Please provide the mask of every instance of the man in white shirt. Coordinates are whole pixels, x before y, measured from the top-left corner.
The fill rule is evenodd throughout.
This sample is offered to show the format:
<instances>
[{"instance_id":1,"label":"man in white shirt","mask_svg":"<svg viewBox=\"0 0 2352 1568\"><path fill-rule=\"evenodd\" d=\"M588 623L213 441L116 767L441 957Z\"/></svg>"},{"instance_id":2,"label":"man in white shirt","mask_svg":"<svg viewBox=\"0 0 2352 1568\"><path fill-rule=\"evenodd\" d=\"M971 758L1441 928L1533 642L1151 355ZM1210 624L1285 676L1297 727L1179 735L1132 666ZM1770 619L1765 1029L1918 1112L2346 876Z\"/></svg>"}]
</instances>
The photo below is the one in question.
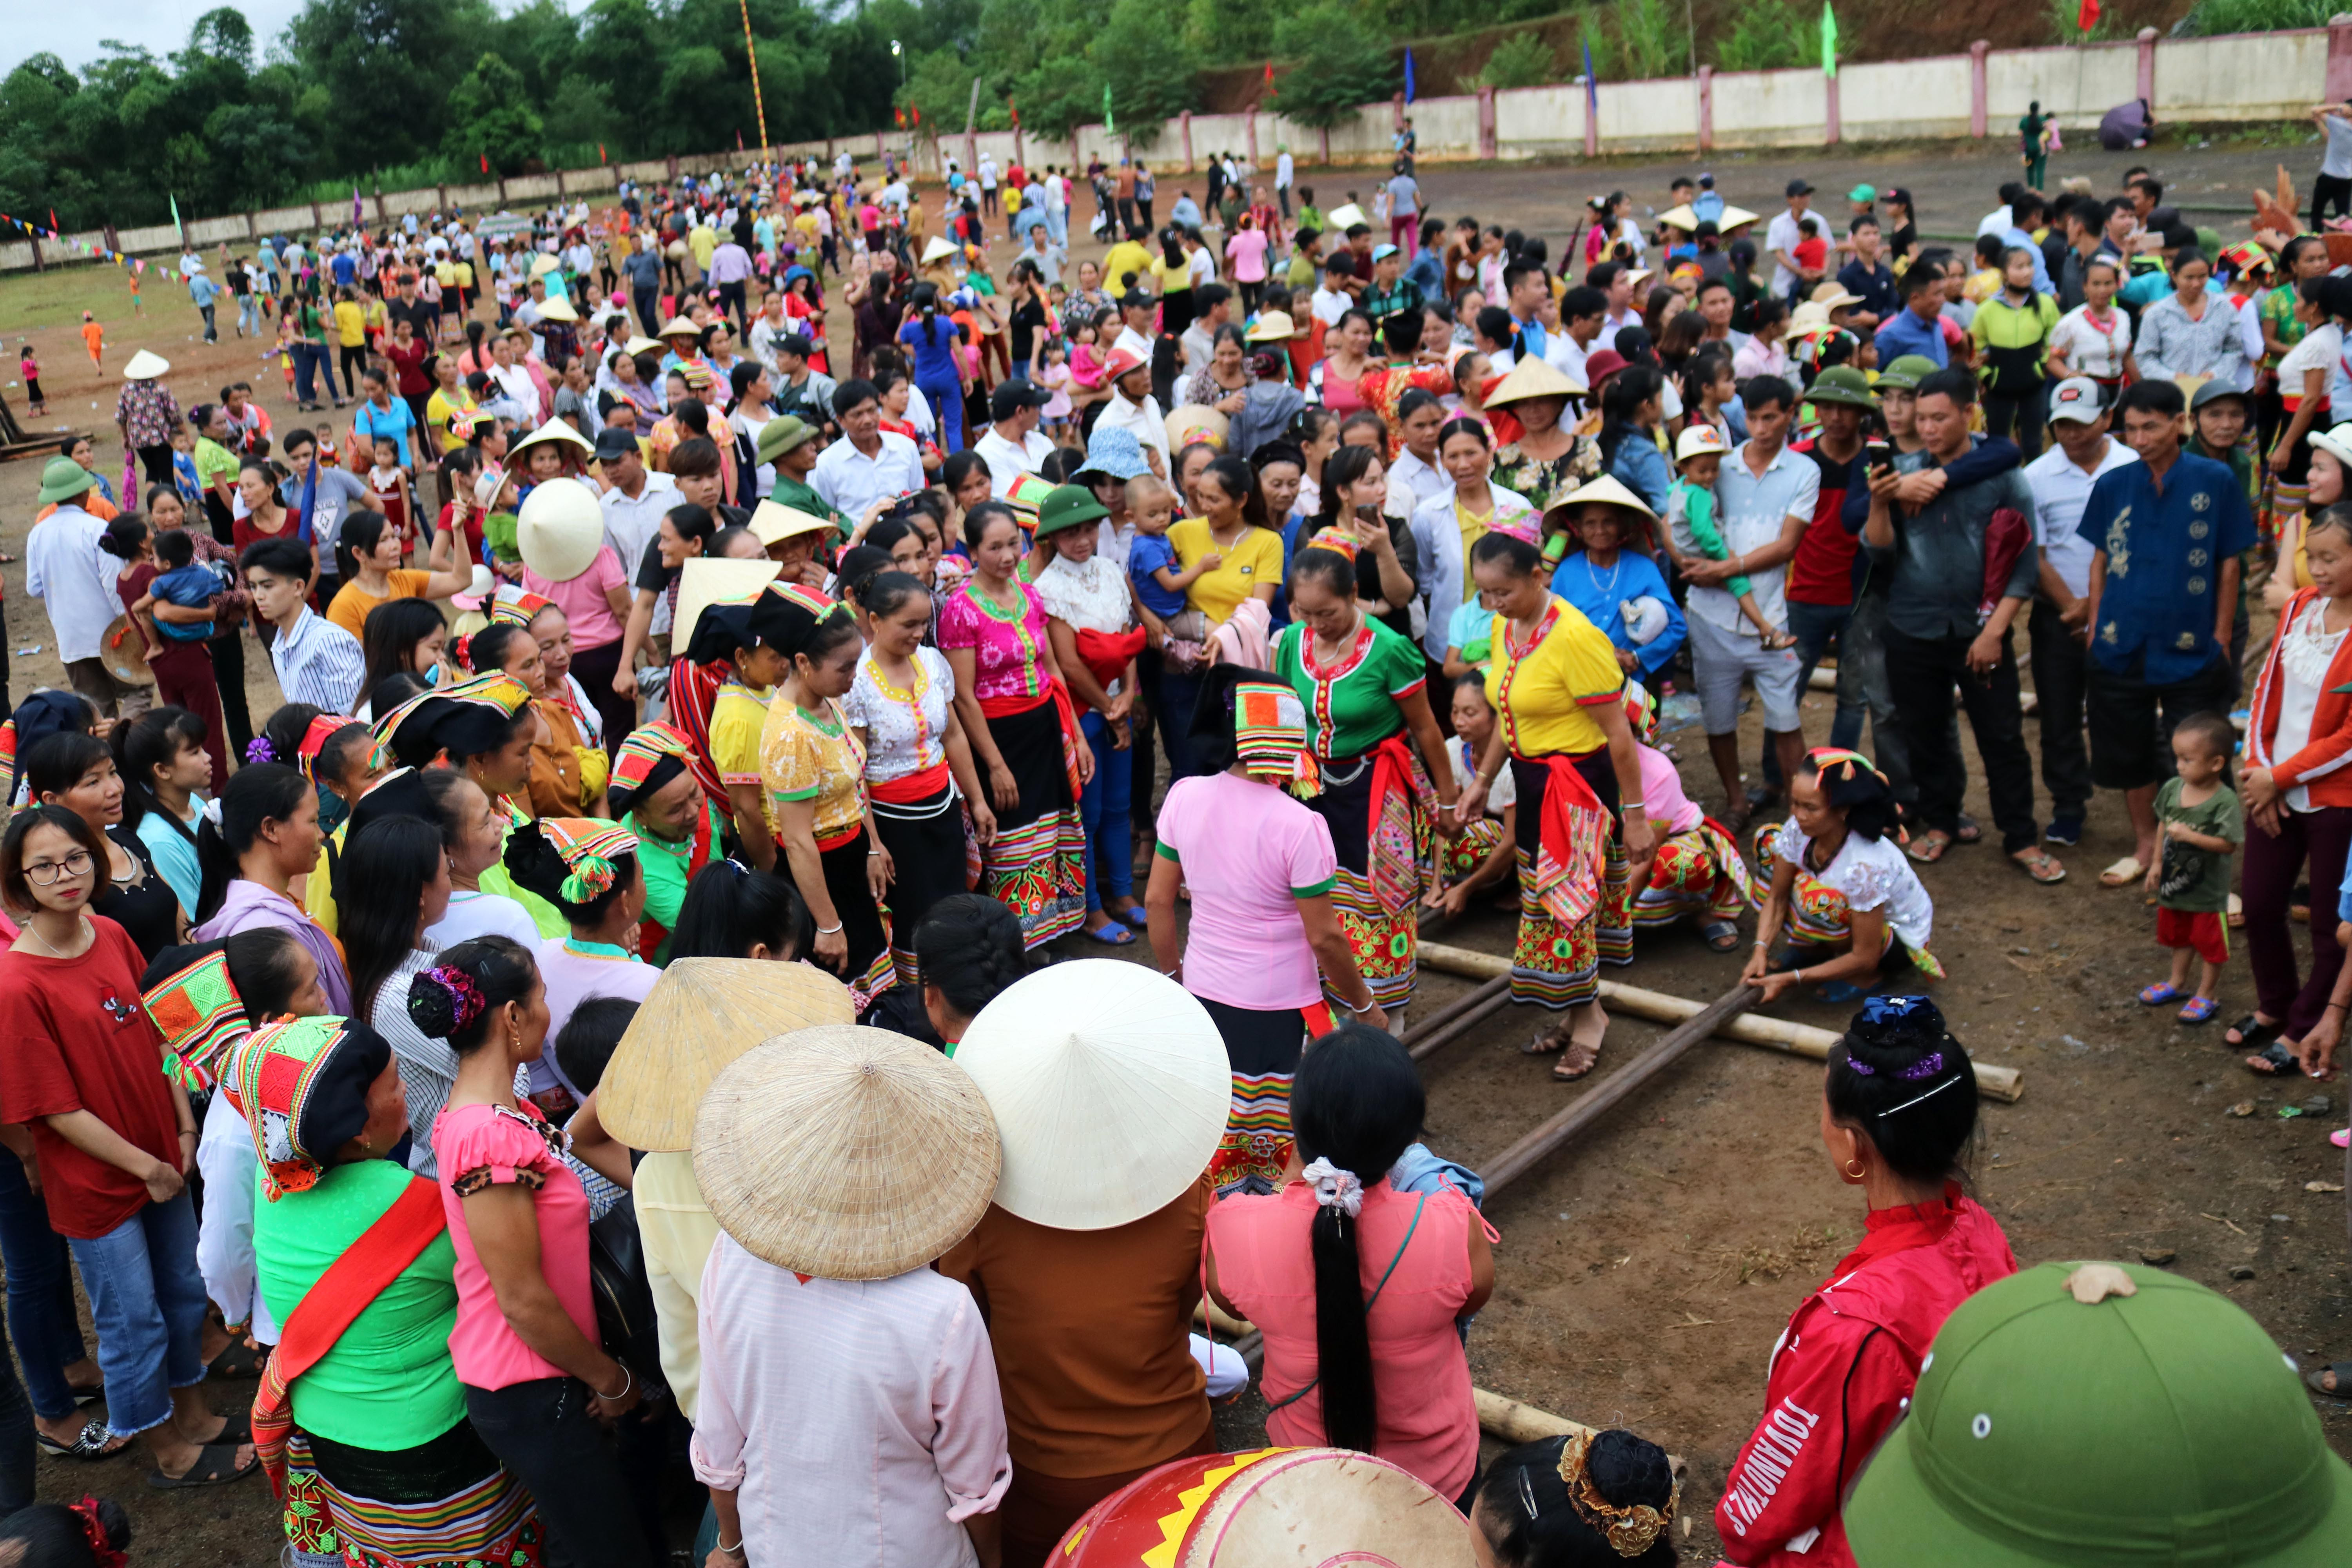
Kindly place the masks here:
<instances>
[{"instance_id":1,"label":"man in white shirt","mask_svg":"<svg viewBox=\"0 0 2352 1568\"><path fill-rule=\"evenodd\" d=\"M1335 328L1343 315L1353 304L1353 298L1338 281L1345 267L1345 263L1338 263L1339 271L1332 270L1332 264L1327 264L1324 275L1325 280L1316 290L1312 298L1311 312L1316 320L1322 322L1328 328Z\"/></svg>"},{"instance_id":2,"label":"man in white shirt","mask_svg":"<svg viewBox=\"0 0 2352 1568\"><path fill-rule=\"evenodd\" d=\"M1542 357L1580 386L1589 386L1586 363L1601 337L1608 309L1608 297L1601 289L1588 284L1570 289L1560 299L1558 310L1562 330L1547 337Z\"/></svg>"},{"instance_id":3,"label":"man in white shirt","mask_svg":"<svg viewBox=\"0 0 2352 1568\"><path fill-rule=\"evenodd\" d=\"M1041 408L1052 399L1050 394L1024 379L1015 377L1001 383L991 395L990 412L992 422L971 445L987 464L991 475L992 497L1001 500L1019 476L1037 473L1055 445L1036 430Z\"/></svg>"},{"instance_id":4,"label":"man in white shirt","mask_svg":"<svg viewBox=\"0 0 2352 1568\"><path fill-rule=\"evenodd\" d=\"M998 209L997 189L999 177L999 168L992 154L982 154L977 167L977 176L982 194L983 215L992 217L997 215Z\"/></svg>"},{"instance_id":5,"label":"man in white shirt","mask_svg":"<svg viewBox=\"0 0 2352 1568\"><path fill-rule=\"evenodd\" d=\"M880 429L881 408L878 391L871 382L855 379L841 384L836 392L836 417L844 434L819 457L808 481L821 499L856 524L877 501L890 500L924 488L926 482L917 447L910 438Z\"/></svg>"},{"instance_id":6,"label":"man in white shirt","mask_svg":"<svg viewBox=\"0 0 2352 1568\"><path fill-rule=\"evenodd\" d=\"M1149 366L1151 359L1154 321L1160 300L1139 282L1137 287L1119 298L1121 327L1113 343L1114 353L1129 353Z\"/></svg>"},{"instance_id":7,"label":"man in white shirt","mask_svg":"<svg viewBox=\"0 0 2352 1568\"><path fill-rule=\"evenodd\" d=\"M1643 315L1633 300L1636 283L1648 275L1644 270L1623 264L1603 261L1588 273L1588 285L1604 289L1605 308L1598 334L1604 344L1614 347L1617 332L1626 328L1643 326ZM1563 304L1563 321L1567 318Z\"/></svg>"},{"instance_id":8,"label":"man in white shirt","mask_svg":"<svg viewBox=\"0 0 2352 1568\"><path fill-rule=\"evenodd\" d=\"M2108 434L2109 420L2097 383L2081 376L2063 380L2050 391L2048 420L2054 445L2022 469L2034 500L2035 542L2040 552L2039 583L2029 627L2031 664L2037 695L2042 776L2052 800L2052 819L2043 835L2052 844L2078 844L2093 785L2084 736L2088 586L2095 544L2076 531L2097 478L2139 459L2132 449Z\"/></svg>"},{"instance_id":9,"label":"man in white shirt","mask_svg":"<svg viewBox=\"0 0 2352 1568\"><path fill-rule=\"evenodd\" d=\"M1105 369L1114 394L1097 418L1096 429L1125 429L1130 431L1153 465L1154 474L1166 480L1171 474L1169 445L1161 410L1150 389L1150 367L1149 356L1137 356L1124 348L1115 349Z\"/></svg>"},{"instance_id":10,"label":"man in white shirt","mask_svg":"<svg viewBox=\"0 0 2352 1568\"><path fill-rule=\"evenodd\" d=\"M1213 357L1215 333L1232 320L1233 290L1225 285L1214 282L1196 285L1192 290L1196 315L1180 340L1184 373L1189 375L1206 367Z\"/></svg>"},{"instance_id":11,"label":"man in white shirt","mask_svg":"<svg viewBox=\"0 0 2352 1568\"><path fill-rule=\"evenodd\" d=\"M633 580L646 549L654 539L662 517L684 500L669 474L650 471L644 466L642 450L635 433L610 427L597 437L595 453L607 485L599 499L604 520L604 539Z\"/></svg>"},{"instance_id":12,"label":"man in white shirt","mask_svg":"<svg viewBox=\"0 0 2352 1568\"><path fill-rule=\"evenodd\" d=\"M1282 215L1286 222L1292 216L1290 200L1295 173L1294 160L1286 144L1278 144L1275 182Z\"/></svg>"},{"instance_id":13,"label":"man in white shirt","mask_svg":"<svg viewBox=\"0 0 2352 1568\"><path fill-rule=\"evenodd\" d=\"M1044 178L1039 184L1048 235L1048 249L1060 251L1067 246L1067 227L1068 182L1050 165ZM1048 285L1058 280L1057 277L1048 276Z\"/></svg>"},{"instance_id":14,"label":"man in white shirt","mask_svg":"<svg viewBox=\"0 0 2352 1568\"><path fill-rule=\"evenodd\" d=\"M306 602L312 561L310 548L282 534L248 546L240 557L240 575L252 595L254 610L274 628L268 654L282 693L289 702L306 702L331 712L352 712L358 700L366 668L361 645L347 630L312 613Z\"/></svg>"},{"instance_id":15,"label":"man in white shirt","mask_svg":"<svg viewBox=\"0 0 2352 1568\"><path fill-rule=\"evenodd\" d=\"M1801 281L1809 287L1817 275L1806 273L1797 266L1793 252L1804 237L1801 226L1814 187L1801 177L1790 180L1785 188L1786 210L1771 218L1766 235L1766 247L1774 264L1772 292L1780 299L1789 300Z\"/></svg>"},{"instance_id":16,"label":"man in white shirt","mask_svg":"<svg viewBox=\"0 0 2352 1568\"><path fill-rule=\"evenodd\" d=\"M121 562L99 548L107 525L83 508L97 479L68 457L51 458L43 471L37 500L58 509L31 528L26 545L26 590L40 601L50 620L58 652L73 689L92 701L102 717L115 717L118 700L126 690L108 670L100 656L102 636L111 621L124 611L115 581Z\"/></svg>"}]
</instances>

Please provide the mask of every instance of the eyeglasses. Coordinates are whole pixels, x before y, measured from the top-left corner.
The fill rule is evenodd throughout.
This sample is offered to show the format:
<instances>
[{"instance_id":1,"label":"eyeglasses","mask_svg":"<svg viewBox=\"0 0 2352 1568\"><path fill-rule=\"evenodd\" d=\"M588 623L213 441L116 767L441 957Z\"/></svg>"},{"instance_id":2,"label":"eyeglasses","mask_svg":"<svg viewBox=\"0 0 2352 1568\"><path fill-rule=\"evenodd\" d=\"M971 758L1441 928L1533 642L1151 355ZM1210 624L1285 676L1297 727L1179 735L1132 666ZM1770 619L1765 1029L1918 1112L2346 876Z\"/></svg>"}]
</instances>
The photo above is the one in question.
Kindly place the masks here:
<instances>
[{"instance_id":1,"label":"eyeglasses","mask_svg":"<svg viewBox=\"0 0 2352 1568\"><path fill-rule=\"evenodd\" d=\"M27 864L24 868L27 880L34 885L44 887L52 886L62 878L78 878L89 873L94 866L93 858L87 850L77 848L60 861L37 861Z\"/></svg>"}]
</instances>

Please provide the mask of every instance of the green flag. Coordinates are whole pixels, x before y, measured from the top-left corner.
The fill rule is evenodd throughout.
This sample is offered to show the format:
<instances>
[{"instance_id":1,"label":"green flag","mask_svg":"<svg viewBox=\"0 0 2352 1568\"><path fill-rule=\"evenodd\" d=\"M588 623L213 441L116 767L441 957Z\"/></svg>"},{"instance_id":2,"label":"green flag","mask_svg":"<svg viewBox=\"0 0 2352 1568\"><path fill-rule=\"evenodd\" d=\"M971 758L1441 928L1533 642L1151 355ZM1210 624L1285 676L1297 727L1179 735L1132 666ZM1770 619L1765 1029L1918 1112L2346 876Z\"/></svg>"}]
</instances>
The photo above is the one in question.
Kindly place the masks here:
<instances>
[{"instance_id":1,"label":"green flag","mask_svg":"<svg viewBox=\"0 0 2352 1568\"><path fill-rule=\"evenodd\" d=\"M1109 134L1117 134L1113 111L1111 85L1106 80L1103 89L1103 109L1106 132Z\"/></svg>"},{"instance_id":2,"label":"green flag","mask_svg":"<svg viewBox=\"0 0 2352 1568\"><path fill-rule=\"evenodd\" d=\"M175 193L169 196L173 226L184 244L184 229L177 211Z\"/></svg>"},{"instance_id":3,"label":"green flag","mask_svg":"<svg viewBox=\"0 0 2352 1568\"><path fill-rule=\"evenodd\" d=\"M1837 25L1831 0L1824 0L1821 28L1822 69L1827 76L1833 78L1837 72L1837 51L1838 35Z\"/></svg>"}]
</instances>

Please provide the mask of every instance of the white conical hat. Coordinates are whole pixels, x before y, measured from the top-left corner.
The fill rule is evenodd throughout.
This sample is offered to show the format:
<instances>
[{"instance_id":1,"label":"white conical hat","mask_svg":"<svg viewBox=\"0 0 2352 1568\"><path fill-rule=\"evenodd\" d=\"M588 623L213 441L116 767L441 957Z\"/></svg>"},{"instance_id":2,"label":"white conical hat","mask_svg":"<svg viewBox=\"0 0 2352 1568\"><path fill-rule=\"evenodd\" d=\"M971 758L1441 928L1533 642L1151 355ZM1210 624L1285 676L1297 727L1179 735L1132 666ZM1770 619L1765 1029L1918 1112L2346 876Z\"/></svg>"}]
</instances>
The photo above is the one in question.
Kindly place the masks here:
<instances>
[{"instance_id":1,"label":"white conical hat","mask_svg":"<svg viewBox=\"0 0 2352 1568\"><path fill-rule=\"evenodd\" d=\"M938 1051L900 1034L877 1028L827 1025L768 1040L721 1069L701 1105L694 1131L695 1179L717 1223L747 1252L780 1268L831 1280L889 1279L933 1262L970 1233L984 1213L999 1178L998 1140L987 1104L967 1074Z\"/></svg>"},{"instance_id":2,"label":"white conical hat","mask_svg":"<svg viewBox=\"0 0 2352 1568\"><path fill-rule=\"evenodd\" d=\"M1066 962L1027 976L997 995L970 1025L954 1058L979 1086L995 1117L1004 1163L994 1202L1018 1217L1057 1229L1099 1230L1143 1219L1176 1199L1204 1173L1225 1129L1231 1097L1231 1068L1220 1035L1205 1008L1179 984L1144 966L1108 960Z\"/></svg>"},{"instance_id":3,"label":"white conical hat","mask_svg":"<svg viewBox=\"0 0 2352 1568\"><path fill-rule=\"evenodd\" d=\"M604 515L596 494L583 480L559 477L537 485L518 510L517 546L527 568L550 582L568 582L588 572L604 542Z\"/></svg>"},{"instance_id":4,"label":"white conical hat","mask_svg":"<svg viewBox=\"0 0 2352 1568\"><path fill-rule=\"evenodd\" d=\"M168 361L149 350L142 349L136 352L125 365L121 374L125 380L142 380L159 377L168 373L171 367Z\"/></svg>"}]
</instances>

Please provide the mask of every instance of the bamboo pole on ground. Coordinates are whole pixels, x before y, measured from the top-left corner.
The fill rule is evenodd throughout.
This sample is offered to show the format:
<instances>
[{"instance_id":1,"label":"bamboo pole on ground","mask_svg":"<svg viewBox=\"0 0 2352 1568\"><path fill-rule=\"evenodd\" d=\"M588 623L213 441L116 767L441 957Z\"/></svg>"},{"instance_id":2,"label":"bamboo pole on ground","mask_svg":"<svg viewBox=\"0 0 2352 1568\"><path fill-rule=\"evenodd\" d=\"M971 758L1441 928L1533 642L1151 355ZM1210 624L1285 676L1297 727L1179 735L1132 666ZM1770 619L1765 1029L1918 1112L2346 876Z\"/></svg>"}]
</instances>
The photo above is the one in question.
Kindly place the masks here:
<instances>
[{"instance_id":1,"label":"bamboo pole on ground","mask_svg":"<svg viewBox=\"0 0 2352 1568\"><path fill-rule=\"evenodd\" d=\"M1716 1030L1722 1038L1822 1061L1840 1037L1834 1031L1752 1013L1730 1019ZM1604 979L1600 984L1601 997L1607 1007L1659 1022L1681 1022L1697 1015L1707 1005ZM1419 962L1437 971L1472 977L1508 976L1508 960L1459 947L1423 942L1419 946ZM2011 1104L2021 1098L2021 1074L2015 1068L1978 1062L1974 1064L1979 1092Z\"/></svg>"}]
</instances>

